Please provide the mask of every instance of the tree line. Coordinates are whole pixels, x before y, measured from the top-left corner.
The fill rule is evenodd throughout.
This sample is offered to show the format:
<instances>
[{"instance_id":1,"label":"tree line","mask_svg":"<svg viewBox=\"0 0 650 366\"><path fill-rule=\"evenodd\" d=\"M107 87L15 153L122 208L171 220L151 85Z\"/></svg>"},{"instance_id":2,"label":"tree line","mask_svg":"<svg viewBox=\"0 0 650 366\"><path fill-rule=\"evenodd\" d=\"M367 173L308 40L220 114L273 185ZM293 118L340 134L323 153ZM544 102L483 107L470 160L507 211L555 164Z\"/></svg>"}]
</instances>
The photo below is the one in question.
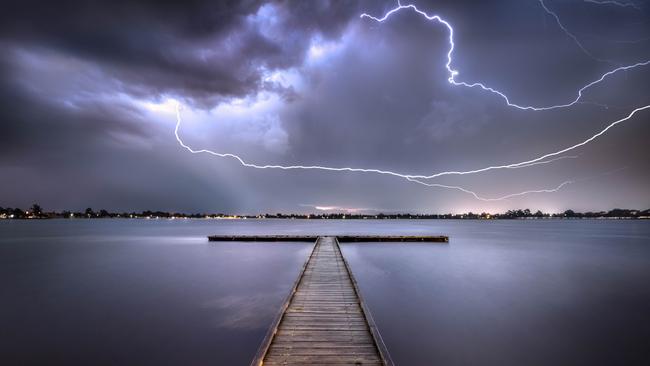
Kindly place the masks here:
<instances>
[{"instance_id":1,"label":"tree line","mask_svg":"<svg viewBox=\"0 0 650 366\"><path fill-rule=\"evenodd\" d=\"M67 219L78 218L92 219L101 218L212 218L283 219L543 219L547 218L566 219L599 218L608 218L635 219L650 218L650 209L643 210L625 209L616 208L608 211L588 212L577 212L573 210L566 210L560 213L545 213L539 210L533 212L529 209L508 210L504 213L475 213L471 212L459 214L422 214L400 213L389 214L381 213L376 214L344 213L294 214L286 214L282 213L250 215L235 215L220 213L185 213L147 210L140 212L110 212L104 209L96 211L89 207L82 211L75 212L71 211L55 211L45 212L39 204L33 204L29 209L0 207L0 219L34 219L63 218Z\"/></svg>"}]
</instances>

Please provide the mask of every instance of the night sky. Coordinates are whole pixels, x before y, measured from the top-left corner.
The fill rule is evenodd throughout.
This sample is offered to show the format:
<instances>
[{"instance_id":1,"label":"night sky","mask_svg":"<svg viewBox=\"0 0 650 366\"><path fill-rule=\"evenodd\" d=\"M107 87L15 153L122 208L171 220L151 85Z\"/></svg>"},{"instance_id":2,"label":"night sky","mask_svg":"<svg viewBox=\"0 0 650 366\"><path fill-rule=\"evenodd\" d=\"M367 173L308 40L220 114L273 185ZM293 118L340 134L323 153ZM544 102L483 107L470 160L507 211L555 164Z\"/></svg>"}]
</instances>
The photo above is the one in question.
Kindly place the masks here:
<instances>
[{"instance_id":1,"label":"night sky","mask_svg":"<svg viewBox=\"0 0 650 366\"><path fill-rule=\"evenodd\" d=\"M28 206L37 201L46 210L80 209L200 211L239 213L280 212L314 212L317 205L374 212L431 212L502 211L516 207L547 211L650 208L648 141L650 134L650 109L641 111L586 145L561 155L569 158L519 169L502 169L467 175L445 176L426 182L463 187L489 199L524 191L554 189L567 180L573 182L552 193L532 193L498 201L483 201L456 189L423 186L398 177L368 173L246 168L235 159L190 153L175 140L177 102L182 119L178 134L191 149L235 154L257 165L311 165L381 169L404 174L430 174L445 171L462 171L525 161L579 143L636 109L650 104L650 64L615 73L584 92L579 104L545 111L523 110L508 106L503 98L482 89L451 85L446 67L450 33L443 24L428 20L411 9L400 10L382 23L359 16L364 12L380 18L398 4L391 1L186 1L175 3L152 1L21 1L3 3L0 19L0 206ZM453 66L457 82L480 83L506 93L511 103L526 106L550 106L572 102L579 89L614 68L650 60L650 2L629 0L613 3L573 0L454 1L413 1L422 12L439 15L454 28Z\"/></svg>"}]
</instances>

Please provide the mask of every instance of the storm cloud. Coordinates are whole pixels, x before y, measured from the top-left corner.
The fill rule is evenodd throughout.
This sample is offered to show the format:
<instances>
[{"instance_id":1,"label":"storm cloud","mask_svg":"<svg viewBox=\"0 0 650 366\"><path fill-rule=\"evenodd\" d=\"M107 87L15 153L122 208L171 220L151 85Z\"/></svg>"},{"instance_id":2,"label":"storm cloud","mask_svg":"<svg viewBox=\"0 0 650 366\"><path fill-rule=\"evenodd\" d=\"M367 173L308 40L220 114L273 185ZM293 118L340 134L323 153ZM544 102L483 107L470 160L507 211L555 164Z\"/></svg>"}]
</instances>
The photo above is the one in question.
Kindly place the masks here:
<instances>
[{"instance_id":1,"label":"storm cloud","mask_svg":"<svg viewBox=\"0 0 650 366\"><path fill-rule=\"evenodd\" d=\"M525 160L581 141L650 100L650 66L614 75L586 93L583 102L567 109L539 112L510 109L499 96L476 89L451 86L444 66L449 46L447 28L404 10L382 24L358 17L364 12L380 16L397 4L387 1L196 1L181 2L129 1L15 1L5 6L0 16L0 181L0 206L26 206L37 201L47 209L81 209L88 206L118 210L149 209L246 213L310 210L305 204L420 212L496 211L520 207L556 211L567 209L645 208L650 205L647 183L650 173L646 150L650 113L642 113L576 153L579 157L536 167L440 179L439 183L462 186L492 197L526 190L552 188L569 179L576 182L556 193L528 195L509 200L485 203L459 191L423 187L397 178L363 173L255 170L242 167L234 160L191 154L179 146L174 137L176 103L182 103L181 137L192 147L236 154L258 164L291 164L365 167L417 174L470 169ZM460 71L457 80L484 83L507 93L514 102L527 105L553 105L574 99L577 89L617 66L588 57L557 25L536 0L488 2L416 1L418 8L440 15L454 25L456 46L453 67ZM545 1L593 55L624 65L650 59L650 4L640 4L640 10L580 2Z\"/></svg>"}]
</instances>

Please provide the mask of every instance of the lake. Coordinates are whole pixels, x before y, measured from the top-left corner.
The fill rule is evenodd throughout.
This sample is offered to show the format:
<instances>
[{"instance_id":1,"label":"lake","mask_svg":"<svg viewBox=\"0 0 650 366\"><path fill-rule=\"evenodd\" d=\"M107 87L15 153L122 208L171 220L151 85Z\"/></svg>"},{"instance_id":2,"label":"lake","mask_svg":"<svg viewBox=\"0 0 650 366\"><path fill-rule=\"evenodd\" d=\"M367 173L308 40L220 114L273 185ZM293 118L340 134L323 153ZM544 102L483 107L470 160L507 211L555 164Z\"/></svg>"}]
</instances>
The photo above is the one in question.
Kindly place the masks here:
<instances>
[{"instance_id":1,"label":"lake","mask_svg":"<svg viewBox=\"0 0 650 366\"><path fill-rule=\"evenodd\" d=\"M0 355L3 364L184 365L248 365L312 248L309 243L207 243L208 234L449 234L450 244L353 243L341 245L394 362L398 365L537 365L650 364L650 221L565 220L501 221L411 220L83 220L0 221Z\"/></svg>"}]
</instances>

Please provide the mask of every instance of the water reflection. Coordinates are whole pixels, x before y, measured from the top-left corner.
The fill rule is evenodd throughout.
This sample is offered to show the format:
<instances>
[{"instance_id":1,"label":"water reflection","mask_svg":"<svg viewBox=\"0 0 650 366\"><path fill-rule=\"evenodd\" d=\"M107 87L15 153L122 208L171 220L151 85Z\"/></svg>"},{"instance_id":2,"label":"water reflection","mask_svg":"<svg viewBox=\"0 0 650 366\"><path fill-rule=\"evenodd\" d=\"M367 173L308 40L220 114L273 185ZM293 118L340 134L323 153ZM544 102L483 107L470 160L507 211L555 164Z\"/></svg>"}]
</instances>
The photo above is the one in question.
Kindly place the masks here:
<instances>
[{"instance_id":1,"label":"water reflection","mask_svg":"<svg viewBox=\"0 0 650 366\"><path fill-rule=\"evenodd\" d=\"M294 243L208 243L204 237L211 234L331 234L450 235L451 244L344 244L343 249L394 360L399 365L495 365L650 364L647 342L650 337L650 286L650 223L638 221L407 221L370 221L254 220L237 221L175 220L52 220L48 221L0 222L0 354L4 364L84 364L103 365L158 364L202 365L207 364L248 365L308 254L311 245Z\"/></svg>"},{"instance_id":2,"label":"water reflection","mask_svg":"<svg viewBox=\"0 0 650 366\"><path fill-rule=\"evenodd\" d=\"M447 233L451 236L451 245L412 244L404 245L369 244L344 244L343 251L351 266L394 360L399 365L534 365L617 364L640 365L650 364L650 354L646 345L650 335L650 318L647 314L650 302L650 222L585 222L467 222L449 225Z\"/></svg>"}]
</instances>

